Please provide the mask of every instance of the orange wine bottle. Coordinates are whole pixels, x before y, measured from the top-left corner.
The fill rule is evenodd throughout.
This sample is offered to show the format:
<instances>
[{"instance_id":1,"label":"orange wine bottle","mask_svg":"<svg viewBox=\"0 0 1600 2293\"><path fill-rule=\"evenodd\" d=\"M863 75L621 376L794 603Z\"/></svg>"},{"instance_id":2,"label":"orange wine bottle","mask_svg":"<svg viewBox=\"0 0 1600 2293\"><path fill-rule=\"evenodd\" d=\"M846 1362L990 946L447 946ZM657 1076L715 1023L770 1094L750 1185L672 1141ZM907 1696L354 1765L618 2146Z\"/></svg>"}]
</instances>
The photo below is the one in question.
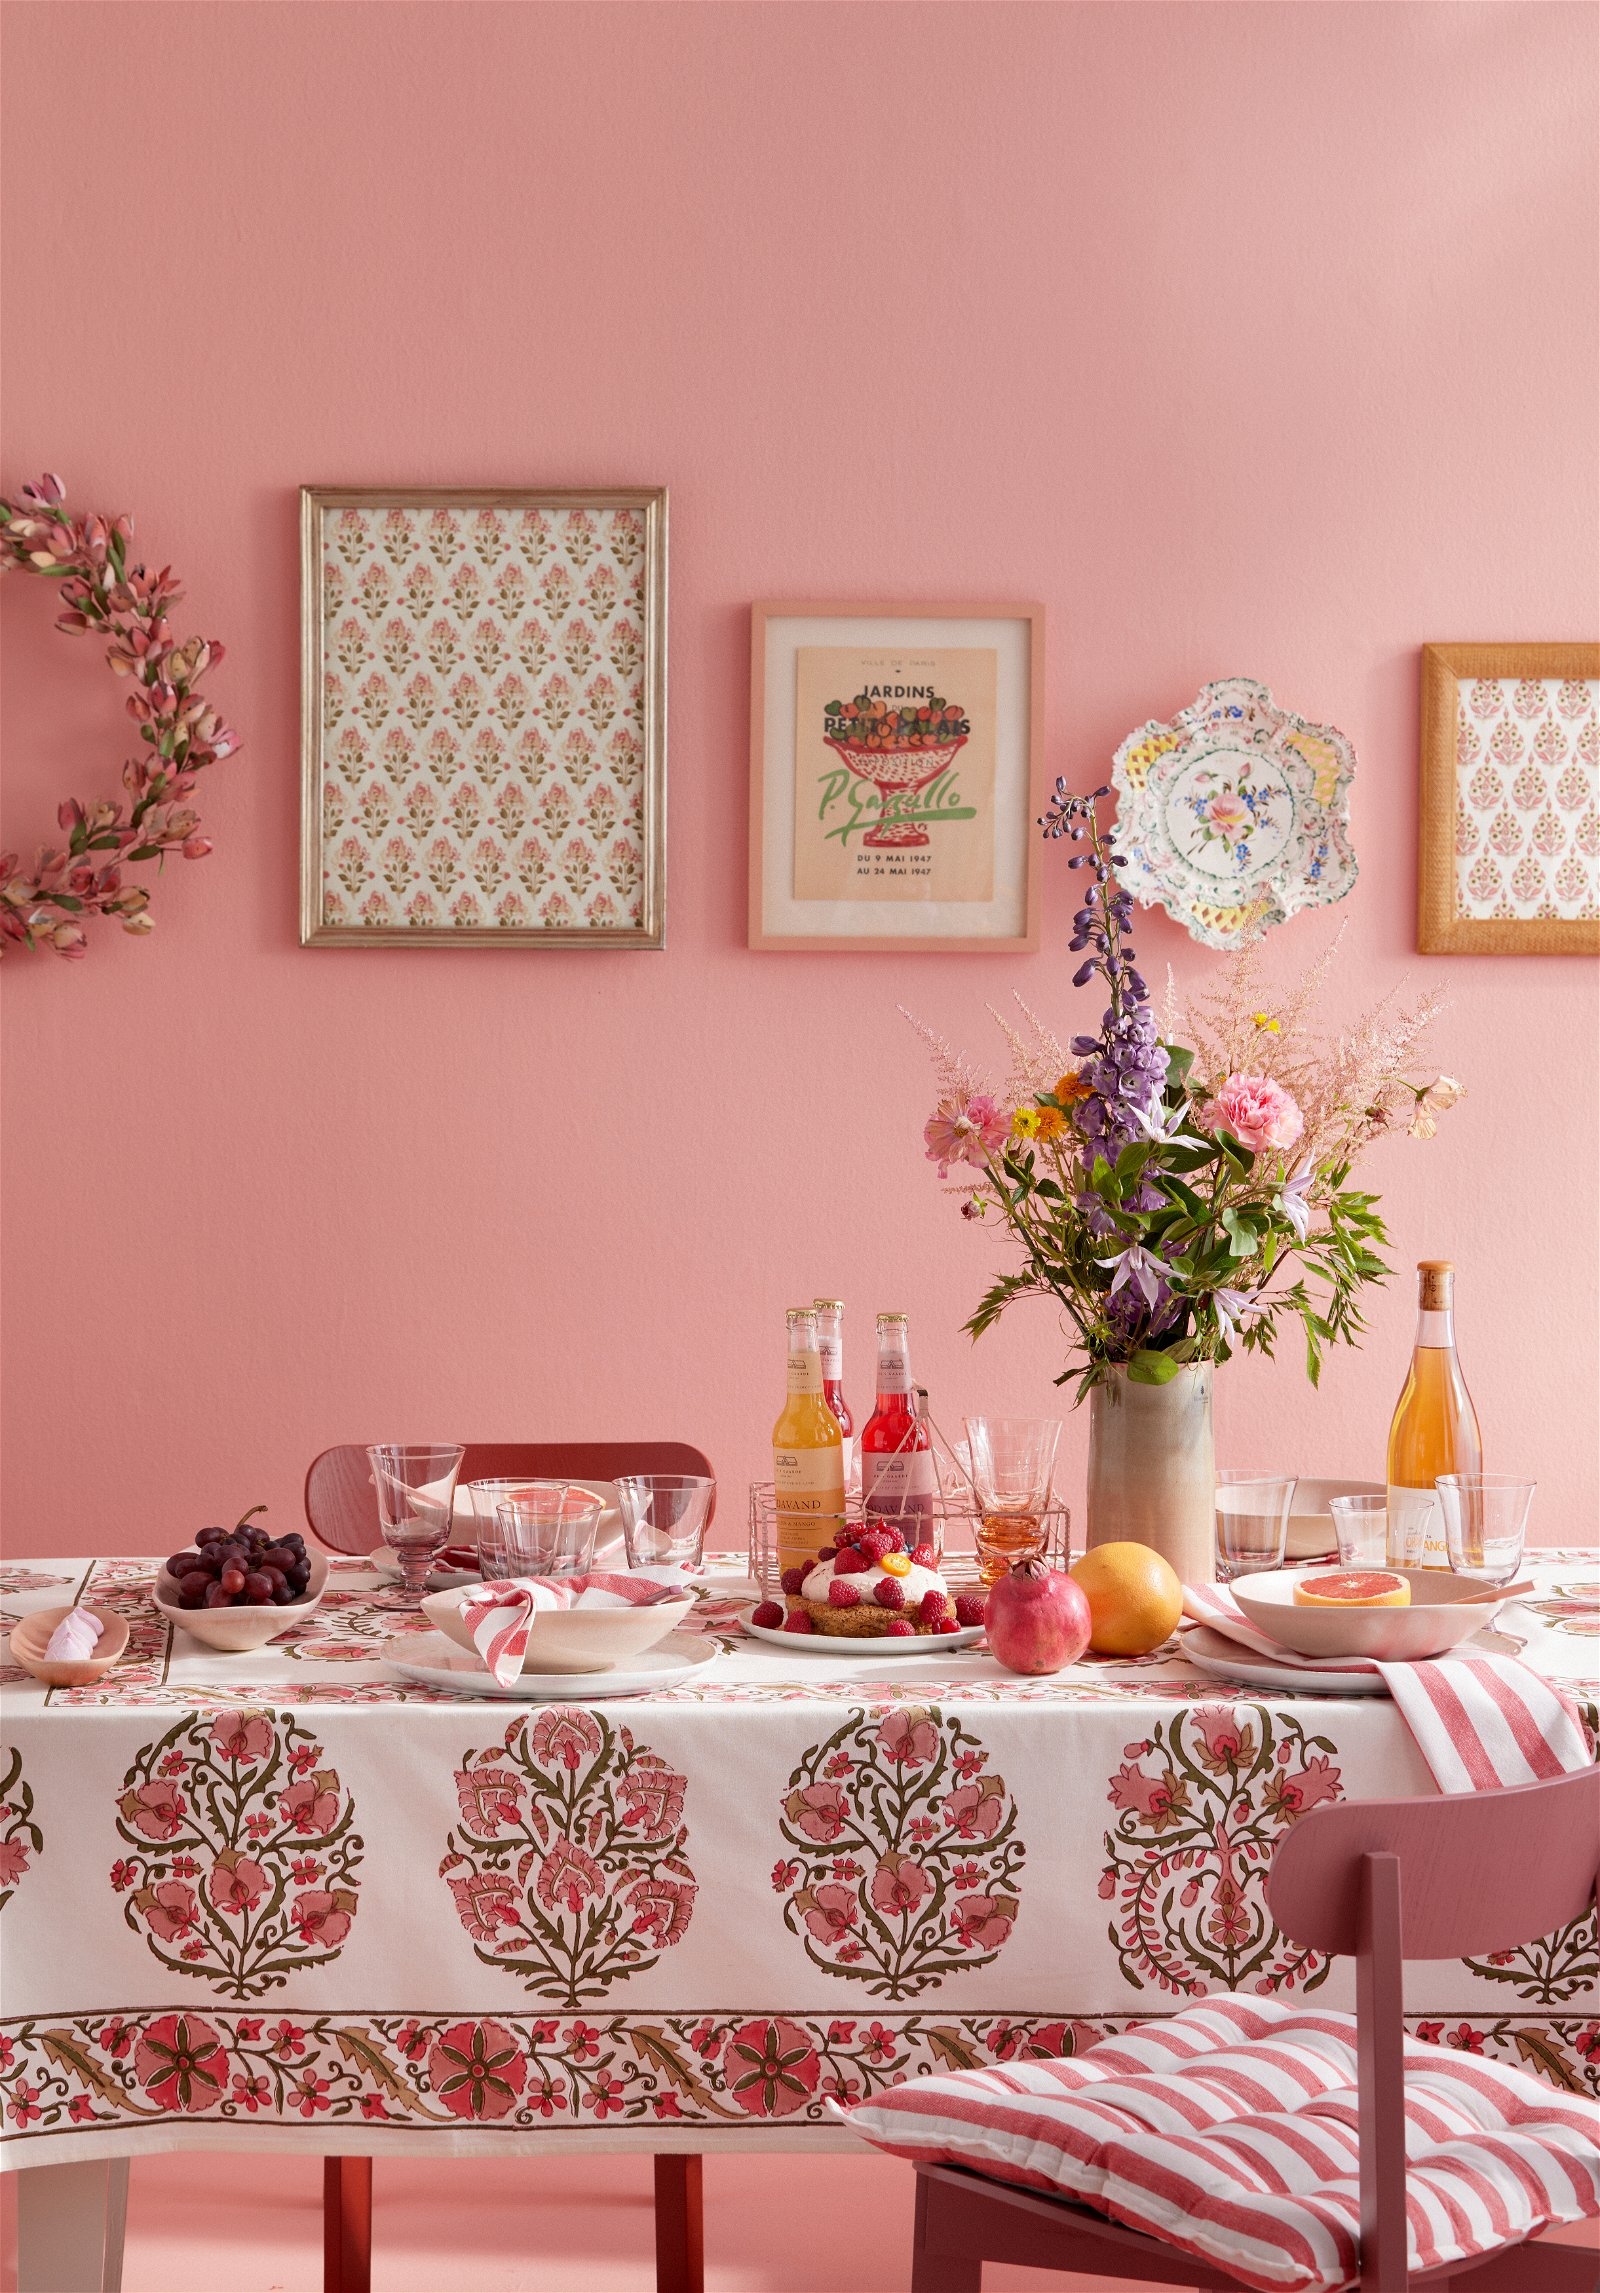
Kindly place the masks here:
<instances>
[{"instance_id":1,"label":"orange wine bottle","mask_svg":"<svg viewBox=\"0 0 1600 2293\"><path fill-rule=\"evenodd\" d=\"M1393 1417L1388 1444L1388 1557L1391 1565L1449 1568L1443 1516L1434 1484L1437 1476L1482 1471L1482 1441L1476 1413L1458 1362L1453 1325L1453 1263L1423 1260L1418 1266L1418 1326L1411 1367Z\"/></svg>"}]
</instances>

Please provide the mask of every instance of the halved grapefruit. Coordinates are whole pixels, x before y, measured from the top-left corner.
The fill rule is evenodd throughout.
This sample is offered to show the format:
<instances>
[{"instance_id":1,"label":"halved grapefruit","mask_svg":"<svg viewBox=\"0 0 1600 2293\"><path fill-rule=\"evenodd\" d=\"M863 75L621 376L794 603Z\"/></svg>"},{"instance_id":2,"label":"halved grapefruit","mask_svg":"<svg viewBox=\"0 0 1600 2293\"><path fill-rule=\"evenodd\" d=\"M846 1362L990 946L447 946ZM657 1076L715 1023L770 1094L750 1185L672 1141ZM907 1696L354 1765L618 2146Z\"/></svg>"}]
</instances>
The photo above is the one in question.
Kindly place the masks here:
<instances>
[{"instance_id":1,"label":"halved grapefruit","mask_svg":"<svg viewBox=\"0 0 1600 2293\"><path fill-rule=\"evenodd\" d=\"M1294 1604L1311 1607L1367 1608L1410 1605L1412 1588L1405 1578L1386 1571L1342 1571L1303 1579L1294 1586Z\"/></svg>"}]
</instances>

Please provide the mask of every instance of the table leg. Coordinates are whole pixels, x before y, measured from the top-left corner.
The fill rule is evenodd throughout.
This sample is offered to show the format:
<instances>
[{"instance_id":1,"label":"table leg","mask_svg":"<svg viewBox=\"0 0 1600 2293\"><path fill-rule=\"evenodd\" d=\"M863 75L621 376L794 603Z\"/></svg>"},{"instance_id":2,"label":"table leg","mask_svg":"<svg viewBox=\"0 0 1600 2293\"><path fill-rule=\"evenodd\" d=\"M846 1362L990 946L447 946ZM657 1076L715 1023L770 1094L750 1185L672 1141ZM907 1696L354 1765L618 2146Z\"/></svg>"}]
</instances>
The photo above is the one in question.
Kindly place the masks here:
<instances>
[{"instance_id":1,"label":"table leg","mask_svg":"<svg viewBox=\"0 0 1600 2293\"><path fill-rule=\"evenodd\" d=\"M654 2162L656 2293L704 2293L704 2252L702 2182L703 2159L698 2154L656 2154Z\"/></svg>"},{"instance_id":2,"label":"table leg","mask_svg":"<svg viewBox=\"0 0 1600 2293\"><path fill-rule=\"evenodd\" d=\"M120 2293L127 2200L128 2160L112 2159L75 2164L31 2167L17 2173L18 2293Z\"/></svg>"},{"instance_id":3,"label":"table leg","mask_svg":"<svg viewBox=\"0 0 1600 2293\"><path fill-rule=\"evenodd\" d=\"M372 2228L372 2161L370 2157L327 2157L324 2161L323 2213L324 2217L324 2293L370 2293Z\"/></svg>"}]
</instances>

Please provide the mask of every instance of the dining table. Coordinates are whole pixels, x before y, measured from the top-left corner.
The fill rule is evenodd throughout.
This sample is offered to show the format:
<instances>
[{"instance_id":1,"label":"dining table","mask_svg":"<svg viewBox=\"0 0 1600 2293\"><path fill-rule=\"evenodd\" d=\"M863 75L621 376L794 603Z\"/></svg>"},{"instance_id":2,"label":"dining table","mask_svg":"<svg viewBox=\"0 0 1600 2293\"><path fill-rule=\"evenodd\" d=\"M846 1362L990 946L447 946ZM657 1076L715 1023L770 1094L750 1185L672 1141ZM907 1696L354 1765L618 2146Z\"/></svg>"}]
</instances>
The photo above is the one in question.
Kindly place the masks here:
<instances>
[{"instance_id":1,"label":"dining table","mask_svg":"<svg viewBox=\"0 0 1600 2293\"><path fill-rule=\"evenodd\" d=\"M1438 1788L1396 1705L1385 1693L1328 1693L1202 1665L1182 1636L1142 1659L1084 1659L1052 1677L1014 1676L979 1646L752 1638L745 1556L711 1554L679 1639L696 1661L675 1683L615 1698L581 1674L525 1700L473 1695L401 1668L430 1626L369 1559L334 1557L321 1605L253 1654L212 1652L154 1608L150 1558L15 1561L0 1571L4 1624L73 1601L113 1610L131 1627L122 1661L94 1684L48 1689L12 1664L0 1676L0 2087L6 2168L20 2171L21 2291L118 2284L126 2160L166 2150L266 2150L336 2159L648 2152L660 2157L855 2148L840 2108L930 2071L1068 2054L1218 1991L1353 2004L1350 1967L1286 1941L1268 1913L1264 1883L1276 1843L1305 1811L1334 1799L1427 1796ZM1600 1997L1594 1917L1496 1958L1408 1967L1407 2020L1418 2037L1529 2067L1566 2090L1600 2095ZM1542 1548L1495 1629L1546 1677L1564 1682L1594 1731L1600 1588L1593 1548Z\"/></svg>"}]
</instances>

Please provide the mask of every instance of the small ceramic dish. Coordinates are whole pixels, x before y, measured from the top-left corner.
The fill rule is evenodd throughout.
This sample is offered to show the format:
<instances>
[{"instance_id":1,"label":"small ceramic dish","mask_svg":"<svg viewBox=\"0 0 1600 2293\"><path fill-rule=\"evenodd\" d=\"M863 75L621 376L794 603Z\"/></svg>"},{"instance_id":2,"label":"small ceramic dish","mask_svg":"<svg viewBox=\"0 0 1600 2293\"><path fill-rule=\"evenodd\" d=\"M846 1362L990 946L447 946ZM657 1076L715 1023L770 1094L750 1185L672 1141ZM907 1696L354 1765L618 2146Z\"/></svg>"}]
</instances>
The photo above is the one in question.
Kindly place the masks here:
<instances>
[{"instance_id":1,"label":"small ceramic dish","mask_svg":"<svg viewBox=\"0 0 1600 2293\"><path fill-rule=\"evenodd\" d=\"M1412 1600L1409 1606L1373 1608L1306 1607L1294 1605L1294 1587L1305 1578L1342 1573L1327 1566L1270 1571L1232 1580L1228 1587L1248 1621L1281 1645L1303 1655L1318 1657L1358 1656L1381 1661L1419 1661L1441 1656L1490 1623L1496 1604L1481 1597L1486 1589L1480 1582L1433 1569L1399 1569L1389 1572L1409 1580Z\"/></svg>"},{"instance_id":2,"label":"small ceramic dish","mask_svg":"<svg viewBox=\"0 0 1600 2293\"><path fill-rule=\"evenodd\" d=\"M103 1629L93 1657L77 1660L48 1659L45 1651L52 1633L71 1611L71 1604L34 1611L15 1626L10 1635L10 1653L17 1664L49 1687L89 1685L109 1671L126 1651L130 1629L125 1619L104 1608L85 1603L88 1613L99 1619Z\"/></svg>"},{"instance_id":3,"label":"small ceramic dish","mask_svg":"<svg viewBox=\"0 0 1600 2293\"><path fill-rule=\"evenodd\" d=\"M532 1617L522 1669L524 1673L591 1673L605 1671L650 1649L685 1620L695 1605L693 1597L640 1606L539 1611ZM461 1613L467 1590L459 1588L424 1596L421 1606L431 1623L457 1646L476 1656L477 1652Z\"/></svg>"},{"instance_id":4,"label":"small ceramic dish","mask_svg":"<svg viewBox=\"0 0 1600 2293\"><path fill-rule=\"evenodd\" d=\"M161 1616L216 1653L246 1653L266 1645L293 1624L303 1621L318 1608L327 1585L330 1561L326 1553L309 1554L310 1578L306 1593L299 1601L281 1606L225 1606L190 1610L179 1607L175 1581L164 1567L158 1572L152 1590L152 1602Z\"/></svg>"},{"instance_id":5,"label":"small ceramic dish","mask_svg":"<svg viewBox=\"0 0 1600 2293\"><path fill-rule=\"evenodd\" d=\"M1298 1480L1291 1503L1285 1550L1285 1562L1292 1563L1337 1553L1337 1539L1329 1502L1336 1496L1384 1495L1385 1485L1372 1482L1332 1478Z\"/></svg>"}]
</instances>

